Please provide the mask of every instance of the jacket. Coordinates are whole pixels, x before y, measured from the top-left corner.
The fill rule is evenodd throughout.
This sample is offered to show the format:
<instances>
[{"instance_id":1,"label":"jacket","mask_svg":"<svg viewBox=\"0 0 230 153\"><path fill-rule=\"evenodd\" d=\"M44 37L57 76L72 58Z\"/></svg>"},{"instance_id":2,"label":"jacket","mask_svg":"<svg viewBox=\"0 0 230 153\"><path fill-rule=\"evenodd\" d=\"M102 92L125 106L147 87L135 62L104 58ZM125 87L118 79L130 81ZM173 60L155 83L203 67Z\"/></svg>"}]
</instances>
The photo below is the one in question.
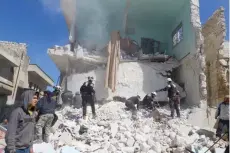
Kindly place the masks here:
<instances>
[{"instance_id":1,"label":"jacket","mask_svg":"<svg viewBox=\"0 0 230 153\"><path fill-rule=\"evenodd\" d=\"M219 117L219 119L224 120L229 120L229 103L227 102L228 103L224 102L223 102L221 103L220 103L217 109L215 116L215 118Z\"/></svg>"},{"instance_id":2,"label":"jacket","mask_svg":"<svg viewBox=\"0 0 230 153\"><path fill-rule=\"evenodd\" d=\"M90 96L89 95L91 96L92 94L92 96L95 95L94 84L90 82L89 81L86 87L86 95Z\"/></svg>"},{"instance_id":3,"label":"jacket","mask_svg":"<svg viewBox=\"0 0 230 153\"><path fill-rule=\"evenodd\" d=\"M142 104L146 107L151 107L149 108L153 107L154 98L152 98L152 96L147 94L144 98L142 102Z\"/></svg>"},{"instance_id":4,"label":"jacket","mask_svg":"<svg viewBox=\"0 0 230 153\"><path fill-rule=\"evenodd\" d=\"M126 100L132 102L132 103L137 105L137 109L139 109L140 103L138 96L134 96L129 98Z\"/></svg>"},{"instance_id":5,"label":"jacket","mask_svg":"<svg viewBox=\"0 0 230 153\"><path fill-rule=\"evenodd\" d=\"M80 94L83 96L85 96L87 92L87 86L85 81L82 86L80 88Z\"/></svg>"},{"instance_id":6,"label":"jacket","mask_svg":"<svg viewBox=\"0 0 230 153\"><path fill-rule=\"evenodd\" d=\"M168 98L170 98L170 99L174 97L176 94L176 90L177 92L176 87L174 84L171 84L162 89L158 90L159 91L168 91Z\"/></svg>"},{"instance_id":7,"label":"jacket","mask_svg":"<svg viewBox=\"0 0 230 153\"><path fill-rule=\"evenodd\" d=\"M54 114L55 112L55 111L57 104L55 100L51 97L49 97L50 95L46 96L45 96L41 98L37 104L37 108L39 111L39 115L50 114Z\"/></svg>"},{"instance_id":8,"label":"jacket","mask_svg":"<svg viewBox=\"0 0 230 153\"><path fill-rule=\"evenodd\" d=\"M24 149L29 147L32 145L34 136L35 122L36 113L32 112L31 115L28 111L28 105L31 100L32 100L35 93L35 91L31 90L26 90L22 95L22 102L21 107L16 108L11 114L9 119L8 128L7 130L5 140L6 138L7 149L9 152L12 151L19 149Z\"/></svg>"}]
</instances>

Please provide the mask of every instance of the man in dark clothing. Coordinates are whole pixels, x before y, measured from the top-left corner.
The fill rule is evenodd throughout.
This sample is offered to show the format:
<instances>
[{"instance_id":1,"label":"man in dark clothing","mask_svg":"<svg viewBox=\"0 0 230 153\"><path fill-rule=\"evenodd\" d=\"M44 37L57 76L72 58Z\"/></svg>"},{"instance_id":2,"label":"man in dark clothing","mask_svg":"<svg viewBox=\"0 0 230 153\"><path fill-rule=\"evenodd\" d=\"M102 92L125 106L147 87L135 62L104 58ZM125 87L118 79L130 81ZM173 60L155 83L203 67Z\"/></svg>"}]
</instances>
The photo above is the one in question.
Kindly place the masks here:
<instances>
[{"instance_id":1,"label":"man in dark clothing","mask_svg":"<svg viewBox=\"0 0 230 153\"><path fill-rule=\"evenodd\" d=\"M127 109L132 111L132 117L135 118L136 118L137 113L137 109L138 111L140 107L140 103L141 99L139 95L131 97L126 100L125 104L127 108ZM136 105L138 106L135 106Z\"/></svg>"},{"instance_id":2,"label":"man in dark clothing","mask_svg":"<svg viewBox=\"0 0 230 153\"><path fill-rule=\"evenodd\" d=\"M10 117L7 129L6 137L5 138L7 146L6 149L6 153L29 153L33 143L34 134L35 122L36 113L35 112L35 107L37 103L38 98L36 94L35 96L35 91L31 90L27 90L25 91L24 91L21 97L22 101L21 107L16 108L11 114Z\"/></svg>"},{"instance_id":3,"label":"man in dark clothing","mask_svg":"<svg viewBox=\"0 0 230 153\"><path fill-rule=\"evenodd\" d=\"M217 126L216 136L218 137L222 137L220 136L226 132L229 133L229 96L227 96L229 95L225 96L224 101L221 103L219 105L215 115L215 119L219 118L218 127Z\"/></svg>"},{"instance_id":4,"label":"man in dark clothing","mask_svg":"<svg viewBox=\"0 0 230 153\"><path fill-rule=\"evenodd\" d=\"M153 110L151 109L155 108L155 104L154 103L156 95L157 95L156 92L152 92L151 94L147 94L144 98L142 102L143 107L149 109Z\"/></svg>"},{"instance_id":5,"label":"man in dark clothing","mask_svg":"<svg viewBox=\"0 0 230 153\"><path fill-rule=\"evenodd\" d=\"M86 119L87 108L87 104L90 104L91 106L93 117L94 118L96 117L95 106L95 92L94 88L93 79L92 77L88 77L88 82L86 82L81 86L80 90L82 97L83 114L83 118Z\"/></svg>"},{"instance_id":6,"label":"man in dark clothing","mask_svg":"<svg viewBox=\"0 0 230 153\"><path fill-rule=\"evenodd\" d=\"M139 95L131 97L126 100L125 104L127 108L133 111L138 110L139 110L140 103L141 99ZM135 106L136 104L137 106L138 107Z\"/></svg>"},{"instance_id":7,"label":"man in dark clothing","mask_svg":"<svg viewBox=\"0 0 230 153\"><path fill-rule=\"evenodd\" d=\"M164 88L159 90L156 90L156 92L158 92L167 91L168 93L169 104L171 111L171 116L173 119L174 115L174 107L173 107L175 102L175 98L177 90L176 87L172 82L171 78L168 78L167 80L168 84L169 85Z\"/></svg>"},{"instance_id":8,"label":"man in dark clothing","mask_svg":"<svg viewBox=\"0 0 230 153\"><path fill-rule=\"evenodd\" d=\"M49 141L49 136L51 132L50 130L51 130L52 123L54 119L54 115L56 106L56 101L51 97L51 93L50 91L46 91L46 93L44 97L40 99L37 105L37 108L39 112L39 119L36 125L36 133L37 143L39 143L43 142L43 141L48 143ZM44 129L44 140L43 137L43 127Z\"/></svg>"}]
</instances>

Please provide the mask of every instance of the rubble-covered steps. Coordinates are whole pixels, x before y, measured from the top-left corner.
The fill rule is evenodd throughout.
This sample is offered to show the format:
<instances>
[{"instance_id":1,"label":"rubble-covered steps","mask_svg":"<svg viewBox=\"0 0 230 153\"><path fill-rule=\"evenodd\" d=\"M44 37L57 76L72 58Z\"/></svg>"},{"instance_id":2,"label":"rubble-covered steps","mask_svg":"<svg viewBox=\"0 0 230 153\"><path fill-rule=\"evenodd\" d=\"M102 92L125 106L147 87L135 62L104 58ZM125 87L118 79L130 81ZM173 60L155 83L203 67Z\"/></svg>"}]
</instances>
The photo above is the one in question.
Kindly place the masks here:
<instances>
[{"instance_id":1,"label":"rubble-covered steps","mask_svg":"<svg viewBox=\"0 0 230 153\"><path fill-rule=\"evenodd\" d=\"M159 74L160 72L164 74L166 70L171 70L172 68L177 66L177 62L173 60L169 60L168 62L163 63L141 62L124 62L120 63L117 74L117 78L116 91L113 93L105 88L104 87L105 83L105 79L106 67L99 67L86 73L79 73L71 74L67 79L68 84L67 85L68 89L74 93L78 91L85 80L86 81L88 76L93 76L95 80L96 99L100 100L105 99L110 99L114 96L120 96L128 98L128 97L137 95L138 93L142 98L148 93L150 93L158 89L163 88L167 85L166 78ZM159 101L167 101L167 92L163 92L159 93L157 97ZM186 96L182 89L177 85L182 97Z\"/></svg>"}]
</instances>

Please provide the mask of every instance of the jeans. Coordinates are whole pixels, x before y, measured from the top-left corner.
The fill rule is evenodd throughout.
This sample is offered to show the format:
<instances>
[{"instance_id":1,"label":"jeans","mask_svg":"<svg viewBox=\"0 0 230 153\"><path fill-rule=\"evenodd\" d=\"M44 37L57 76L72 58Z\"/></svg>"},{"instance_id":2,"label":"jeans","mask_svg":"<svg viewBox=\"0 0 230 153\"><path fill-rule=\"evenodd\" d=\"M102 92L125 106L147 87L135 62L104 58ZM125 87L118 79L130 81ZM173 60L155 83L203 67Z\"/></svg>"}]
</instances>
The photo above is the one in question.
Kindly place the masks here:
<instances>
[{"instance_id":1,"label":"jeans","mask_svg":"<svg viewBox=\"0 0 230 153\"><path fill-rule=\"evenodd\" d=\"M22 149L18 149L17 148L16 153L30 153L30 146L29 148ZM6 150L8 149L5 149L5 153L10 153Z\"/></svg>"},{"instance_id":2,"label":"jeans","mask_svg":"<svg viewBox=\"0 0 230 153\"><path fill-rule=\"evenodd\" d=\"M16 153L30 153L30 148L25 148L27 149L18 149L17 148Z\"/></svg>"},{"instance_id":3,"label":"jeans","mask_svg":"<svg viewBox=\"0 0 230 153\"><path fill-rule=\"evenodd\" d=\"M216 136L221 137L221 135L225 133L225 132L229 132L229 120L224 120L220 119L218 125L218 127L216 131Z\"/></svg>"}]
</instances>

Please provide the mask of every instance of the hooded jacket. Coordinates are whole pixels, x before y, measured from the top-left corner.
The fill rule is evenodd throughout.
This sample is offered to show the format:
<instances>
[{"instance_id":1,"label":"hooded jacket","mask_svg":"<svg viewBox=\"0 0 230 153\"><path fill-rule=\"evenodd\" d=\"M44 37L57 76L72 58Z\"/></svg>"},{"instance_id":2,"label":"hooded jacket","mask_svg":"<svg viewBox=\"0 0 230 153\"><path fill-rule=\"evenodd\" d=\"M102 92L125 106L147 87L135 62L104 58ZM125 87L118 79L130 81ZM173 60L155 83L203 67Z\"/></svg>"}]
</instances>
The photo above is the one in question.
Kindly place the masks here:
<instances>
[{"instance_id":1,"label":"hooded jacket","mask_svg":"<svg viewBox=\"0 0 230 153\"><path fill-rule=\"evenodd\" d=\"M16 108L11 114L9 120L8 127L5 139L6 139L7 149L9 151L19 149L24 149L29 147L32 145L34 136L35 120L36 113L32 112L31 115L28 111L28 105L31 100L32 100L35 93L35 91L31 90L27 90L22 94L21 99L22 100L21 107Z\"/></svg>"}]
</instances>

